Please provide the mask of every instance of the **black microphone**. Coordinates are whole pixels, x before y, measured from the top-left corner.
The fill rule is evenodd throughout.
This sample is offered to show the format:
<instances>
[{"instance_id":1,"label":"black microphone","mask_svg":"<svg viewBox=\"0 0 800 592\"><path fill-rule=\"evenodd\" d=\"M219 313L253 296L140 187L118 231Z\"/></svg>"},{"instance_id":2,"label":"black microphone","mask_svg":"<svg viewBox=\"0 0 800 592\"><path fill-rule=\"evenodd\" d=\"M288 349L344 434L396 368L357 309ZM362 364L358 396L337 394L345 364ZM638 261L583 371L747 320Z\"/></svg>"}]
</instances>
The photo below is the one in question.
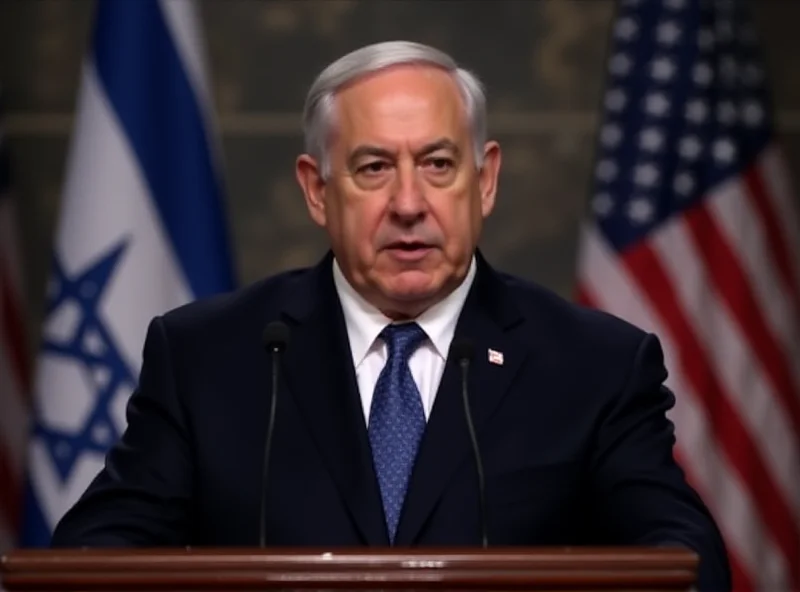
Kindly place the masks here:
<instances>
[{"instance_id":1,"label":"black microphone","mask_svg":"<svg viewBox=\"0 0 800 592\"><path fill-rule=\"evenodd\" d=\"M451 349L451 353L461 369L462 397L467 426L470 438L477 471L478 481L479 511L481 527L482 543L483 548L488 548L488 535L485 494L485 481L482 461L469 403L468 390L468 375L469 365L474 353L474 345L472 341L467 339L460 339L453 342Z\"/></svg>"},{"instance_id":2,"label":"black microphone","mask_svg":"<svg viewBox=\"0 0 800 592\"><path fill-rule=\"evenodd\" d=\"M262 342L264 346L271 355L272 365L271 402L264 449L260 504L259 540L261 548L265 547L266 513L266 497L269 463L276 412L278 391L280 360L281 355L289 341L289 327L281 321L275 321L268 324L262 333Z\"/></svg>"}]
</instances>

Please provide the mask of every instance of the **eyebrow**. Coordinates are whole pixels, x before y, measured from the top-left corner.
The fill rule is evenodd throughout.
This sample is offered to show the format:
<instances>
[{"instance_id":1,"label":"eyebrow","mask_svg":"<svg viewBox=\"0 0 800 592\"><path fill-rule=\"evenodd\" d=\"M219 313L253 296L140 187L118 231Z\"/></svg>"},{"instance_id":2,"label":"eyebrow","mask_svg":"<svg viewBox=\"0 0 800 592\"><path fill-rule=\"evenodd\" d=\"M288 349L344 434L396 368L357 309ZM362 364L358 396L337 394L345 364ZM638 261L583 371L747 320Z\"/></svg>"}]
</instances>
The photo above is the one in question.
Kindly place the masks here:
<instances>
[{"instance_id":1,"label":"eyebrow","mask_svg":"<svg viewBox=\"0 0 800 592\"><path fill-rule=\"evenodd\" d=\"M445 138L441 138L422 147L419 151L417 155L426 155L441 150L450 150L457 158L460 154L459 147L452 140Z\"/></svg>"},{"instance_id":2,"label":"eyebrow","mask_svg":"<svg viewBox=\"0 0 800 592\"><path fill-rule=\"evenodd\" d=\"M376 145L365 145L358 146L352 151L347 160L349 169L353 167L357 160L366 156L372 156L391 159L397 155L394 152ZM415 157L424 156L440 150L450 150L457 157L461 154L457 145L451 140L446 138L442 138L422 146L415 154Z\"/></svg>"}]
</instances>

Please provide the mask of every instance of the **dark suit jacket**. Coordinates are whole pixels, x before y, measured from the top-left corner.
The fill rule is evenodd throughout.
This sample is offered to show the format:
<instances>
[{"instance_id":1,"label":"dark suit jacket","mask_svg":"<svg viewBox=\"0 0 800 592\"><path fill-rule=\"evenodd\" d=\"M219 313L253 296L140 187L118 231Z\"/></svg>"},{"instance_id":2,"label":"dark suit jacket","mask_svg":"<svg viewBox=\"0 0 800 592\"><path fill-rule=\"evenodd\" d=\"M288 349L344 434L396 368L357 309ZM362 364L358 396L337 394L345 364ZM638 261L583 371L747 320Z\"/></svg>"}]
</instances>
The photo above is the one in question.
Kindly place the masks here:
<instances>
[{"instance_id":1,"label":"dark suit jacket","mask_svg":"<svg viewBox=\"0 0 800 592\"><path fill-rule=\"evenodd\" d=\"M257 545L263 449L270 401L271 363L260 339L267 322L283 319L292 331L283 362L267 494L267 541L269 545L318 546L388 545L388 539L341 308L333 285L330 254L315 268L284 273L231 295L190 304L154 320L148 330L139 387L129 401L127 430L87 492L56 528L53 543L60 546ZM478 253L478 272L458 322L455 336L471 338L477 347L468 378L471 403L485 470L489 545L580 545L584 544L685 545L699 553L701 584L705 589L728 589L729 571L723 540L702 502L688 486L672 455L673 427L664 414L673 405L673 395L661 385L666 375L658 339L612 316L579 308L538 287L494 271ZM459 368L447 364L414 469L397 533L396 545L480 545L476 474L460 392ZM488 348L503 352L503 364L489 363Z\"/></svg>"}]
</instances>

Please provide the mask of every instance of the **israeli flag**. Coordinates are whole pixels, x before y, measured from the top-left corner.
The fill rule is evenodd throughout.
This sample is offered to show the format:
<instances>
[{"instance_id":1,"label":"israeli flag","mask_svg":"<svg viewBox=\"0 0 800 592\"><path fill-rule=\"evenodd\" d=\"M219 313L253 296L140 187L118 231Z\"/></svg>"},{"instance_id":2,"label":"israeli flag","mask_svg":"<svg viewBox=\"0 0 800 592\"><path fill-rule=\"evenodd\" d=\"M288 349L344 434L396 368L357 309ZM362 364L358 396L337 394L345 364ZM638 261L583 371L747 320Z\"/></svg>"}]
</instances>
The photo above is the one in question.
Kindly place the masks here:
<instances>
[{"instance_id":1,"label":"israeli flag","mask_svg":"<svg viewBox=\"0 0 800 592\"><path fill-rule=\"evenodd\" d=\"M200 25L193 0L98 0L90 51L84 65L55 246L36 378L22 546L47 546L55 525L102 467L106 452L125 428L125 405L137 381L146 328L152 317L196 298L231 289L234 283L218 168L220 158L212 139L210 90L203 57Z\"/></svg>"}]
</instances>

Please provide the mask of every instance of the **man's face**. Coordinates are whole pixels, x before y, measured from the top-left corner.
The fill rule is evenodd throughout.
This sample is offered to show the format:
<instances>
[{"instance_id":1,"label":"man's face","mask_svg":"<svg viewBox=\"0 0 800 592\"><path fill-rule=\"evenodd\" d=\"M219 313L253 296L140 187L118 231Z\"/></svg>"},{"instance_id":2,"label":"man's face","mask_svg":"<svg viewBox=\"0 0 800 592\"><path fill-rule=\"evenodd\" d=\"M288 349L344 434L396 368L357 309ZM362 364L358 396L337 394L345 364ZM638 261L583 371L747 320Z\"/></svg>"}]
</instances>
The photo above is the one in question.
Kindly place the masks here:
<instances>
[{"instance_id":1,"label":"man's face","mask_svg":"<svg viewBox=\"0 0 800 592\"><path fill-rule=\"evenodd\" d=\"M443 70L422 66L398 66L362 79L337 94L332 136L329 140L330 174L328 181L321 181L316 161L305 155L298 158L297 171L313 219L327 230L335 256L345 276L360 294L391 317L415 316L447 295L464 279L485 218L493 208L500 157L497 143L486 143L483 168L476 168L470 131L461 97L454 79Z\"/></svg>"}]
</instances>

